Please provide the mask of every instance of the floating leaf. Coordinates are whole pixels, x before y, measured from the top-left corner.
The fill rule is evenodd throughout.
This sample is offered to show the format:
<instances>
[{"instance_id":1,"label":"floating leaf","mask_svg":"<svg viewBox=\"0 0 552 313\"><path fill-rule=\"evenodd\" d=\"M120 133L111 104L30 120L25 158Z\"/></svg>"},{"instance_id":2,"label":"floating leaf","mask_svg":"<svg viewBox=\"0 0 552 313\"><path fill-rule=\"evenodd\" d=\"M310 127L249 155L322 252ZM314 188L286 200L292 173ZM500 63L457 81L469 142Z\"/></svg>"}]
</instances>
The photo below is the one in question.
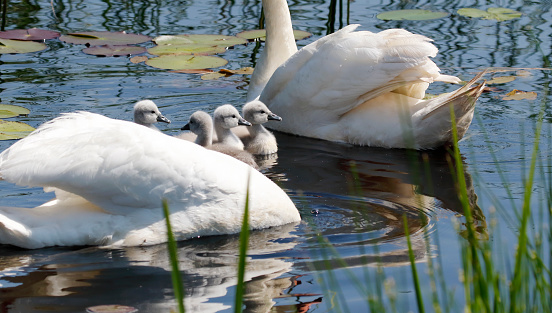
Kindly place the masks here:
<instances>
[{"instance_id":1,"label":"floating leaf","mask_svg":"<svg viewBox=\"0 0 552 313\"><path fill-rule=\"evenodd\" d=\"M537 92L527 92L514 89L510 92L503 96L502 100L535 100L537 96Z\"/></svg>"},{"instance_id":2,"label":"floating leaf","mask_svg":"<svg viewBox=\"0 0 552 313\"><path fill-rule=\"evenodd\" d=\"M138 63L144 62L148 60L148 57L146 56L135 56L131 58L130 59L131 63L137 64Z\"/></svg>"},{"instance_id":3,"label":"floating leaf","mask_svg":"<svg viewBox=\"0 0 552 313\"><path fill-rule=\"evenodd\" d=\"M200 74L213 73L214 71L210 69L184 69L180 70L176 70L172 71L169 72L178 73L197 74Z\"/></svg>"},{"instance_id":4,"label":"floating leaf","mask_svg":"<svg viewBox=\"0 0 552 313\"><path fill-rule=\"evenodd\" d=\"M236 35L238 37L243 38L249 40L260 39L261 41L265 41L266 39L266 30L264 29L259 29L257 30L250 30L241 32ZM295 40L301 40L309 37L313 35L312 34L308 32L299 30L293 30Z\"/></svg>"},{"instance_id":5,"label":"floating leaf","mask_svg":"<svg viewBox=\"0 0 552 313\"><path fill-rule=\"evenodd\" d=\"M245 67L237 70L223 69L219 70L219 73L230 75L237 74L252 74L253 72L253 68L251 67Z\"/></svg>"},{"instance_id":6,"label":"floating leaf","mask_svg":"<svg viewBox=\"0 0 552 313\"><path fill-rule=\"evenodd\" d=\"M184 54L191 55L191 54L198 55L208 55L220 53L224 53L226 51L226 47L222 46L203 44L175 44L167 45L160 45L147 49L148 53L155 55L180 54Z\"/></svg>"},{"instance_id":7,"label":"floating leaf","mask_svg":"<svg viewBox=\"0 0 552 313\"><path fill-rule=\"evenodd\" d=\"M222 73L218 72L212 72L214 73L210 73L202 75L201 78L203 80L215 80L221 77L225 77L226 75Z\"/></svg>"},{"instance_id":8,"label":"floating leaf","mask_svg":"<svg viewBox=\"0 0 552 313\"><path fill-rule=\"evenodd\" d=\"M429 20L442 18L448 16L449 14L445 12L434 12L429 10L413 9L408 10L399 10L389 11L381 13L376 16L378 19L385 20Z\"/></svg>"},{"instance_id":9,"label":"floating leaf","mask_svg":"<svg viewBox=\"0 0 552 313\"><path fill-rule=\"evenodd\" d=\"M0 54L21 53L26 53L39 51L44 50L48 47L44 43L29 41L14 40L6 39L0 39Z\"/></svg>"},{"instance_id":10,"label":"floating leaf","mask_svg":"<svg viewBox=\"0 0 552 313\"><path fill-rule=\"evenodd\" d=\"M514 76L498 76L500 77L495 77L489 81L487 81L487 84L502 84L510 82L515 80L517 78Z\"/></svg>"},{"instance_id":11,"label":"floating leaf","mask_svg":"<svg viewBox=\"0 0 552 313\"><path fill-rule=\"evenodd\" d=\"M125 45L103 45L101 46L94 46L83 49L82 51L87 54L102 56L127 56L131 55L140 54L146 52L146 48L142 47Z\"/></svg>"},{"instance_id":12,"label":"floating leaf","mask_svg":"<svg viewBox=\"0 0 552 313\"><path fill-rule=\"evenodd\" d=\"M503 8L489 8L485 11L479 9L471 8L462 8L457 11L459 15L476 18L490 19L494 19L498 21L504 21L513 19L521 17L522 13L511 9Z\"/></svg>"},{"instance_id":13,"label":"floating leaf","mask_svg":"<svg viewBox=\"0 0 552 313\"><path fill-rule=\"evenodd\" d=\"M0 118L7 118L19 116L23 115L24 116L29 114L30 112L29 110L25 108L20 106L4 104L0 104Z\"/></svg>"},{"instance_id":14,"label":"floating leaf","mask_svg":"<svg viewBox=\"0 0 552 313\"><path fill-rule=\"evenodd\" d=\"M86 308L86 312L91 313L133 313L138 311L139 310L135 308L130 306L118 305L97 305L99 306L94 306Z\"/></svg>"},{"instance_id":15,"label":"floating leaf","mask_svg":"<svg viewBox=\"0 0 552 313\"><path fill-rule=\"evenodd\" d=\"M39 29L35 28L29 29L17 29L4 31L0 32L0 38L6 39L21 40L33 41L34 40L41 40L58 38L60 35L60 33L55 31Z\"/></svg>"},{"instance_id":16,"label":"floating leaf","mask_svg":"<svg viewBox=\"0 0 552 313\"><path fill-rule=\"evenodd\" d=\"M8 121L4 121L0 120L0 140L7 140L20 139L26 137L30 133L35 130L33 127L27 124L20 122Z\"/></svg>"},{"instance_id":17,"label":"floating leaf","mask_svg":"<svg viewBox=\"0 0 552 313\"><path fill-rule=\"evenodd\" d=\"M158 57L152 58L146 61L146 64L153 67L164 69L171 69L175 70L184 69L194 69L213 68L222 66L228 63L228 61L222 58L214 56L205 56L183 55L163 55Z\"/></svg>"},{"instance_id":18,"label":"floating leaf","mask_svg":"<svg viewBox=\"0 0 552 313\"><path fill-rule=\"evenodd\" d=\"M210 34L183 34L179 35L166 35L157 37L152 40L159 45L176 45L193 44L197 44L213 46L219 46L228 47L240 44L245 44L248 42L243 38L239 38L235 36L218 35Z\"/></svg>"},{"instance_id":19,"label":"floating leaf","mask_svg":"<svg viewBox=\"0 0 552 313\"><path fill-rule=\"evenodd\" d=\"M146 42L151 40L151 37L143 35L137 34L128 34L124 32L117 32L100 31L96 32L87 32L73 33L59 37L59 40L69 43L78 44L87 44L91 46L98 45L123 45L136 44Z\"/></svg>"}]
</instances>

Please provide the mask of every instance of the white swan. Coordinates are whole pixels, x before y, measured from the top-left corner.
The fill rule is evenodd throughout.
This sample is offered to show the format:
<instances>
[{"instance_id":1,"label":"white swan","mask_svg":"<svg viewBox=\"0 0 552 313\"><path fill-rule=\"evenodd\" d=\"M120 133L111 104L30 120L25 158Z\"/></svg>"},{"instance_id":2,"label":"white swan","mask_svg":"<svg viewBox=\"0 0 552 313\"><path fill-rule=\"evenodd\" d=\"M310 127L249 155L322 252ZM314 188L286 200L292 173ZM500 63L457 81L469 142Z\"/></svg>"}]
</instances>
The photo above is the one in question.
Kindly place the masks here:
<instances>
[{"instance_id":1,"label":"white swan","mask_svg":"<svg viewBox=\"0 0 552 313\"><path fill-rule=\"evenodd\" d=\"M141 100L136 103L134 107L134 122L141 125L148 127L148 128L157 129L153 124L159 122L170 123L170 120L163 116L157 106L153 101L149 100Z\"/></svg>"},{"instance_id":2,"label":"white swan","mask_svg":"<svg viewBox=\"0 0 552 313\"><path fill-rule=\"evenodd\" d=\"M44 124L27 137L17 142L0 154L0 178L19 185L43 187L56 192L56 199L32 209L4 207L0 208L0 243L27 248L37 248L56 245L104 245L129 246L157 244L166 241L165 224L161 208L161 199L168 199L173 227L177 241L197 236L236 233L240 230L248 178L250 201L250 225L253 230L299 221L300 216L292 201L279 187L259 172L252 170L247 165L228 156L205 149L193 143L172 137L131 122L116 120L92 113L78 112L64 115Z\"/></svg>"},{"instance_id":3,"label":"white swan","mask_svg":"<svg viewBox=\"0 0 552 313\"><path fill-rule=\"evenodd\" d=\"M246 101L258 99L265 103L271 110L282 117L282 122L267 124L269 128L298 135L352 144L396 148L433 148L452 142L450 113L449 106L453 106L457 122L459 138L463 136L472 120L475 102L483 90L484 84L474 88L469 88L480 76L454 92L446 94L427 100L423 100L428 84L437 81L458 82L459 78L439 74L439 68L429 59L437 54L437 49L426 37L414 34L402 29L391 29L376 33L365 31L354 31L359 25L351 25L318 40L297 51L292 31L290 14L285 0L263 0L266 29L266 43L252 77Z\"/></svg>"},{"instance_id":4,"label":"white swan","mask_svg":"<svg viewBox=\"0 0 552 313\"><path fill-rule=\"evenodd\" d=\"M247 151L255 155L268 155L276 153L278 150L276 138L273 134L262 125L270 120L277 121L281 121L282 118L271 112L265 104L258 100L254 100L245 104L242 109L242 112L245 119L253 125L249 127L238 127L231 130L242 140Z\"/></svg>"},{"instance_id":5,"label":"white swan","mask_svg":"<svg viewBox=\"0 0 552 313\"><path fill-rule=\"evenodd\" d=\"M203 111L196 111L191 115L188 123L180 129L183 130L189 130L197 136L194 142L199 145L208 148L208 149L226 154L247 164L258 170L258 166L252 154L246 151L220 143L213 144L212 140L213 128L213 121L210 115Z\"/></svg>"}]
</instances>

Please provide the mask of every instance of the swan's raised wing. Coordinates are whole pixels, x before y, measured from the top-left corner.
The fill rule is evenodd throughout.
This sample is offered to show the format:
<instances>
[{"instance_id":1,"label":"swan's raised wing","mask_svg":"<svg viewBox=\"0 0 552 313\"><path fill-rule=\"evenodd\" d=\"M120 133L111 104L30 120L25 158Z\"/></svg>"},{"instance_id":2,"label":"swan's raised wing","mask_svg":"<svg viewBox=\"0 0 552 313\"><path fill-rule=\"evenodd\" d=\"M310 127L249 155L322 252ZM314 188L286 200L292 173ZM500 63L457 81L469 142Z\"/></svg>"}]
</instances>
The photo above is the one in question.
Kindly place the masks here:
<instances>
[{"instance_id":1,"label":"swan's raised wing","mask_svg":"<svg viewBox=\"0 0 552 313\"><path fill-rule=\"evenodd\" d=\"M207 150L195 144L178 139L130 122L110 119L93 113L79 112L66 114L43 125L30 135L11 146L0 155L0 174L3 179L20 185L52 187L80 196L108 212L125 215L140 209L160 209L162 199L168 199L172 211L188 211L186 218L198 227L213 227L218 224L222 225L240 219L244 204L249 171L251 183L250 187L251 207L253 220L257 214L269 216L274 215L272 219L256 221L258 228L279 225L299 220L299 215L292 202L282 190L267 178L243 163L225 155Z\"/></svg>"},{"instance_id":2,"label":"swan's raised wing","mask_svg":"<svg viewBox=\"0 0 552 313\"><path fill-rule=\"evenodd\" d=\"M287 109L298 115L306 111L321 110L320 114L327 114L331 116L341 116L361 103L385 93L403 87L398 91L415 97L423 95L428 83L441 79L438 67L428 58L436 55L437 49L426 36L417 35L401 29L392 29L376 33L365 31L353 32L358 25L350 25L333 34L324 37L301 49L276 70L260 96L260 100L267 104L277 114L286 114ZM286 117L282 116L285 122Z\"/></svg>"}]
</instances>

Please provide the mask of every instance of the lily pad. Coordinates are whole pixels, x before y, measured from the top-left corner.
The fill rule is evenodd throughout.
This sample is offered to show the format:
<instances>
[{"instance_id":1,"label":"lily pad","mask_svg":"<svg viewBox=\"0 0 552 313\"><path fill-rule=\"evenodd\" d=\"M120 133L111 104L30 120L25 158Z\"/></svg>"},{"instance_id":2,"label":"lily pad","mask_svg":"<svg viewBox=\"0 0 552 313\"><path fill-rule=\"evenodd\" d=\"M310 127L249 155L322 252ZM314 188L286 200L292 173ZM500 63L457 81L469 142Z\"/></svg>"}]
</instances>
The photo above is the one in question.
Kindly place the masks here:
<instances>
[{"instance_id":1,"label":"lily pad","mask_svg":"<svg viewBox=\"0 0 552 313\"><path fill-rule=\"evenodd\" d=\"M145 35L135 34L128 34L124 32L117 32L99 31L94 32L89 32L71 33L67 35L63 35L58 39L67 43L80 44L86 44L91 46L100 45L123 45L136 44L146 42L151 40L151 37Z\"/></svg>"},{"instance_id":2,"label":"lily pad","mask_svg":"<svg viewBox=\"0 0 552 313\"><path fill-rule=\"evenodd\" d=\"M21 40L25 40L30 41L39 40L54 39L59 37L60 33L55 31L39 29L35 28L29 29L17 29L4 31L0 32L0 38L6 39Z\"/></svg>"},{"instance_id":3,"label":"lily pad","mask_svg":"<svg viewBox=\"0 0 552 313\"><path fill-rule=\"evenodd\" d=\"M499 77L495 77L489 81L487 81L487 84L502 84L510 82L515 80L517 78L514 76L497 76Z\"/></svg>"},{"instance_id":4,"label":"lily pad","mask_svg":"<svg viewBox=\"0 0 552 313\"><path fill-rule=\"evenodd\" d=\"M155 55L179 54L183 54L192 55L190 54L199 55L210 55L214 54L223 53L226 51L226 47L222 46L203 44L193 44L182 44L160 45L147 49L148 53Z\"/></svg>"},{"instance_id":5,"label":"lily pad","mask_svg":"<svg viewBox=\"0 0 552 313\"><path fill-rule=\"evenodd\" d=\"M522 13L511 9L503 8L489 8L485 11L479 9L473 8L461 8L456 12L460 15L474 18L493 19L500 21L504 21L513 19L521 17Z\"/></svg>"},{"instance_id":6,"label":"lily pad","mask_svg":"<svg viewBox=\"0 0 552 313\"><path fill-rule=\"evenodd\" d=\"M241 44L246 44L248 41L243 38L239 38L235 36L218 35L210 34L183 34L179 35L166 35L157 37L152 40L159 45L172 45L195 44L200 44L204 45L217 46L228 47Z\"/></svg>"},{"instance_id":7,"label":"lily pad","mask_svg":"<svg viewBox=\"0 0 552 313\"><path fill-rule=\"evenodd\" d=\"M33 127L27 124L20 122L8 121L4 121L0 120L0 140L7 140L20 139L25 137L33 131L35 130Z\"/></svg>"},{"instance_id":8,"label":"lily pad","mask_svg":"<svg viewBox=\"0 0 552 313\"><path fill-rule=\"evenodd\" d=\"M214 73L210 73L202 75L201 78L203 80L216 80L221 77L225 77L228 75L218 72L212 72Z\"/></svg>"},{"instance_id":9,"label":"lily pad","mask_svg":"<svg viewBox=\"0 0 552 313\"><path fill-rule=\"evenodd\" d=\"M130 306L119 305L115 304L116 305L101 305L89 307L86 308L86 312L91 313L133 313L138 311L139 310L135 308Z\"/></svg>"},{"instance_id":10,"label":"lily pad","mask_svg":"<svg viewBox=\"0 0 552 313\"><path fill-rule=\"evenodd\" d=\"M0 39L0 54L21 53L26 53L39 51L44 50L48 47L43 43L30 41L26 41L6 39Z\"/></svg>"},{"instance_id":11,"label":"lily pad","mask_svg":"<svg viewBox=\"0 0 552 313\"><path fill-rule=\"evenodd\" d=\"M135 56L131 58L130 59L131 63L137 64L138 63L144 62L148 60L148 57L146 56Z\"/></svg>"},{"instance_id":12,"label":"lily pad","mask_svg":"<svg viewBox=\"0 0 552 313\"><path fill-rule=\"evenodd\" d=\"M236 35L238 37L243 38L249 40L260 39L261 41L265 41L266 39L266 30L264 29L259 29L257 30L250 30L241 32ZM309 37L313 35L312 34L308 32L299 30L293 30L295 40L301 40Z\"/></svg>"},{"instance_id":13,"label":"lily pad","mask_svg":"<svg viewBox=\"0 0 552 313\"><path fill-rule=\"evenodd\" d=\"M152 58L146 61L146 64L153 67L164 69L171 69L175 70L186 69L196 69L213 68L222 66L228 63L228 61L222 58L214 56L205 56L183 55L163 55L158 57Z\"/></svg>"},{"instance_id":14,"label":"lily pad","mask_svg":"<svg viewBox=\"0 0 552 313\"><path fill-rule=\"evenodd\" d=\"M20 106L4 104L0 104L0 118L7 118L19 116L24 116L29 114L30 110Z\"/></svg>"},{"instance_id":15,"label":"lily pad","mask_svg":"<svg viewBox=\"0 0 552 313\"><path fill-rule=\"evenodd\" d=\"M102 56L127 56L139 54L146 52L146 48L142 47L125 45L104 45L100 46L94 46L83 49L82 51L87 54Z\"/></svg>"},{"instance_id":16,"label":"lily pad","mask_svg":"<svg viewBox=\"0 0 552 313\"><path fill-rule=\"evenodd\" d=\"M534 100L538 97L536 92L530 92L522 91L515 89L513 90L502 97L503 100Z\"/></svg>"},{"instance_id":17,"label":"lily pad","mask_svg":"<svg viewBox=\"0 0 552 313\"><path fill-rule=\"evenodd\" d=\"M429 20L442 18L447 17L450 13L442 12L436 12L428 10L416 9L410 9L406 10L398 10L383 12L375 16L379 19L384 20Z\"/></svg>"}]
</instances>

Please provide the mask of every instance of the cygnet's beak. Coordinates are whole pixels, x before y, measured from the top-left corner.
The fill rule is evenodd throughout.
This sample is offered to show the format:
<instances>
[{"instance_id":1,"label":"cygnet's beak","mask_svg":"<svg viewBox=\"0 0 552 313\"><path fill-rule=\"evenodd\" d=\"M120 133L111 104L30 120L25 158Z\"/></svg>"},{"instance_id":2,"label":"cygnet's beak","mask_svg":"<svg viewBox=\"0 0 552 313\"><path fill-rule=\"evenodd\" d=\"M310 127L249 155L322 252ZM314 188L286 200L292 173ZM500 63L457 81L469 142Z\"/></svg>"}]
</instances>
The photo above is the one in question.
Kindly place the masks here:
<instances>
[{"instance_id":1,"label":"cygnet's beak","mask_svg":"<svg viewBox=\"0 0 552 313\"><path fill-rule=\"evenodd\" d=\"M188 122L187 124L182 127L181 130L191 130L190 125Z\"/></svg>"},{"instance_id":2,"label":"cygnet's beak","mask_svg":"<svg viewBox=\"0 0 552 313\"><path fill-rule=\"evenodd\" d=\"M268 117L268 120L282 121L282 118L279 116L273 113L269 113L267 119Z\"/></svg>"},{"instance_id":3,"label":"cygnet's beak","mask_svg":"<svg viewBox=\"0 0 552 313\"><path fill-rule=\"evenodd\" d=\"M168 123L168 124L172 122L161 114L159 114L157 118L157 121L160 122Z\"/></svg>"},{"instance_id":4,"label":"cygnet's beak","mask_svg":"<svg viewBox=\"0 0 552 313\"><path fill-rule=\"evenodd\" d=\"M253 125L252 124L244 119L240 117L238 120L238 125L249 126Z\"/></svg>"}]
</instances>

